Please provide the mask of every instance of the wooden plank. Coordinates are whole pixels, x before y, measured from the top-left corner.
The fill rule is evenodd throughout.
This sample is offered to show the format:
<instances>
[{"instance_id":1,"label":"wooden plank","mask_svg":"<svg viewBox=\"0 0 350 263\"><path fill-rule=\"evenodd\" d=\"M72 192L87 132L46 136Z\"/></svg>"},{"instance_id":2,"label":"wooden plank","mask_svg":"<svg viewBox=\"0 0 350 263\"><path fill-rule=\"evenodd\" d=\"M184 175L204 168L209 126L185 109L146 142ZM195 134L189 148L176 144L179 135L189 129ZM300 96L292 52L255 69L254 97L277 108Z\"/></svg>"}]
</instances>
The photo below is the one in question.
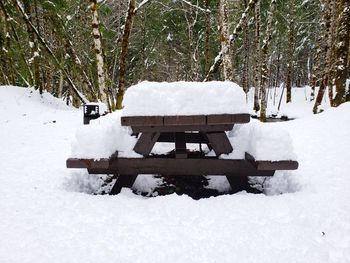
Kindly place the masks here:
<instances>
[{"instance_id":1,"label":"wooden plank","mask_svg":"<svg viewBox=\"0 0 350 263\"><path fill-rule=\"evenodd\" d=\"M232 152L233 150L232 146L230 142L227 137L226 133L224 132L207 132L206 135L209 141L210 146L212 147L217 156L218 156L221 154L228 154Z\"/></svg>"},{"instance_id":2,"label":"wooden plank","mask_svg":"<svg viewBox=\"0 0 350 263\"><path fill-rule=\"evenodd\" d=\"M187 158L187 152L186 147L185 134L182 132L178 132L176 133L175 134L175 155L177 159Z\"/></svg>"},{"instance_id":3,"label":"wooden plank","mask_svg":"<svg viewBox=\"0 0 350 263\"><path fill-rule=\"evenodd\" d=\"M271 161L265 160L255 160L253 156L248 153L245 153L245 157L256 169L260 171L267 170L294 170L298 169L298 163L297 161L289 160Z\"/></svg>"},{"instance_id":4,"label":"wooden plank","mask_svg":"<svg viewBox=\"0 0 350 263\"><path fill-rule=\"evenodd\" d=\"M228 124L243 123L248 123L250 120L250 114L220 114L216 115L208 115L207 118L207 124L210 125Z\"/></svg>"},{"instance_id":5,"label":"wooden plank","mask_svg":"<svg viewBox=\"0 0 350 263\"><path fill-rule=\"evenodd\" d=\"M83 160L75 159L67 163L72 164L67 168L90 168L89 173L104 174L121 174L125 175L146 174L177 175L215 175L238 176L272 176L275 172L272 170L266 170L258 171L248 160L239 160L219 159L207 157L205 158L189 158L185 159L163 158L156 157L158 158L119 158L110 160L108 168L90 169L99 166L96 160L94 165L90 162L91 167L86 167L86 162Z\"/></svg>"},{"instance_id":6,"label":"wooden plank","mask_svg":"<svg viewBox=\"0 0 350 263\"><path fill-rule=\"evenodd\" d=\"M208 139L201 134L202 133L194 132L187 132L189 133L184 133L186 143L208 143ZM159 139L158 137L158 142L175 142L175 137L174 133L166 132L165 133L161 133Z\"/></svg>"},{"instance_id":7,"label":"wooden plank","mask_svg":"<svg viewBox=\"0 0 350 263\"><path fill-rule=\"evenodd\" d=\"M164 116L164 125L166 126L192 125L205 125L206 123L206 116L204 115L196 115L194 116Z\"/></svg>"},{"instance_id":8,"label":"wooden plank","mask_svg":"<svg viewBox=\"0 0 350 263\"><path fill-rule=\"evenodd\" d=\"M162 126L164 125L169 126L196 125L206 125L204 124L213 125L241 123L248 123L250 120L250 114L214 114L212 115L189 115L167 116L127 116L121 117L121 122L122 126Z\"/></svg>"},{"instance_id":9,"label":"wooden plank","mask_svg":"<svg viewBox=\"0 0 350 263\"><path fill-rule=\"evenodd\" d=\"M145 156L148 156L152 150L160 135L160 133L158 132L143 132L134 147L133 150L137 153L141 154Z\"/></svg>"},{"instance_id":10,"label":"wooden plank","mask_svg":"<svg viewBox=\"0 0 350 263\"><path fill-rule=\"evenodd\" d=\"M232 130L233 126L233 124L226 124L224 125L184 125L176 126L178 125L170 126L132 126L132 129L133 133L152 132L176 132L197 131L205 132L216 131L228 131Z\"/></svg>"},{"instance_id":11,"label":"wooden plank","mask_svg":"<svg viewBox=\"0 0 350 263\"><path fill-rule=\"evenodd\" d=\"M104 158L97 161L93 159L82 159L74 158L70 158L66 160L66 167L69 168L82 168L101 169L105 169L109 168L110 164L109 165L110 159Z\"/></svg>"},{"instance_id":12,"label":"wooden plank","mask_svg":"<svg viewBox=\"0 0 350 263\"><path fill-rule=\"evenodd\" d=\"M109 194L111 195L115 195L119 193L123 187L131 188L133 185L137 177L137 175L119 175L111 190Z\"/></svg>"},{"instance_id":13,"label":"wooden plank","mask_svg":"<svg viewBox=\"0 0 350 263\"><path fill-rule=\"evenodd\" d=\"M163 116L131 116L129 117L121 117L121 125L124 126L162 126L164 123Z\"/></svg>"}]
</instances>

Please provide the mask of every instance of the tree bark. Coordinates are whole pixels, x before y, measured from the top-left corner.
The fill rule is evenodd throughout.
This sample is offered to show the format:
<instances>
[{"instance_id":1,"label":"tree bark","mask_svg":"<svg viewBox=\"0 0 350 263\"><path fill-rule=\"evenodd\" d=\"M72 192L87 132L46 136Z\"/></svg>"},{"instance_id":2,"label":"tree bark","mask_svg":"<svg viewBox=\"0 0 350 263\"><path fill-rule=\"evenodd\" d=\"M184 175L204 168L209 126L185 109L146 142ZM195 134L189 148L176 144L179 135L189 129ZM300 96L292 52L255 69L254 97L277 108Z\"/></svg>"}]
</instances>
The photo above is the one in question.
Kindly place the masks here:
<instances>
[{"instance_id":1,"label":"tree bark","mask_svg":"<svg viewBox=\"0 0 350 263\"><path fill-rule=\"evenodd\" d=\"M209 59L210 53L209 54L210 47L209 49L210 35L210 20L209 13L207 12L205 14L205 60L204 71L205 73L208 72L209 68ZM207 11L209 9L209 4L210 0L205 0L205 7Z\"/></svg>"},{"instance_id":2,"label":"tree bark","mask_svg":"<svg viewBox=\"0 0 350 263\"><path fill-rule=\"evenodd\" d=\"M232 59L230 55L231 54L230 50L231 48L229 36L230 29L229 25L228 16L228 7L227 0L219 0L219 15L220 35L221 49L223 52L222 59L223 63L223 67L224 79L226 80L233 81L234 76L233 75L233 70Z\"/></svg>"},{"instance_id":3,"label":"tree bark","mask_svg":"<svg viewBox=\"0 0 350 263\"><path fill-rule=\"evenodd\" d=\"M294 59L295 33L295 5L294 0L289 0L288 6L289 10L288 19L288 58L286 84L286 102L288 103L292 101L292 96L291 96L293 76Z\"/></svg>"},{"instance_id":4,"label":"tree bark","mask_svg":"<svg viewBox=\"0 0 350 263\"><path fill-rule=\"evenodd\" d=\"M339 106L341 103L345 101L345 90L346 80L349 74L348 69L348 63L347 65L349 53L350 27L350 4L348 0L342 0L340 4L342 5L343 9L342 13L340 15L338 24L337 29L337 43L335 52L336 60L335 80L336 90L336 95L332 103L332 106L335 107Z\"/></svg>"},{"instance_id":5,"label":"tree bark","mask_svg":"<svg viewBox=\"0 0 350 263\"><path fill-rule=\"evenodd\" d=\"M247 17L244 21L243 27L244 33L244 37L243 41L244 49L243 69L242 76L242 86L245 93L247 94L249 90L248 81L248 73L249 53L249 34L248 19ZM247 0L243 0L244 4L244 7L247 8L248 4Z\"/></svg>"},{"instance_id":6,"label":"tree bark","mask_svg":"<svg viewBox=\"0 0 350 263\"><path fill-rule=\"evenodd\" d=\"M274 14L276 9L276 0L272 0L270 5L270 9L268 15L268 20L266 29L265 36L261 50L261 104L260 119L262 122L266 122L266 109L267 105L266 94L266 90L268 87L269 80L268 71L268 63L267 58L268 54L269 44L272 38L272 30Z\"/></svg>"},{"instance_id":7,"label":"tree bark","mask_svg":"<svg viewBox=\"0 0 350 263\"><path fill-rule=\"evenodd\" d=\"M254 100L254 111L257 112L260 110L259 91L260 91L261 77L260 56L260 48L261 50L260 43L260 10L261 4L260 0L258 0L258 1L255 7L255 14L254 12L255 20L255 44L256 48L255 63L255 79Z\"/></svg>"},{"instance_id":8,"label":"tree bark","mask_svg":"<svg viewBox=\"0 0 350 263\"><path fill-rule=\"evenodd\" d=\"M42 94L43 90L43 85L41 84L40 77L40 70L39 66L40 62L40 53L38 45L38 41L33 30L30 25L26 24L27 26L27 30L29 41L29 45L31 52L29 62L30 66L31 64L32 71L34 74L34 82L32 83L35 89L39 89L40 94ZM32 18L34 13L30 4L29 0L24 0L23 2L24 6L24 10L28 15L31 22L33 23Z\"/></svg>"},{"instance_id":9,"label":"tree bark","mask_svg":"<svg viewBox=\"0 0 350 263\"><path fill-rule=\"evenodd\" d=\"M122 109L122 103L126 87L126 83L127 61L128 49L129 43L129 39L135 14L136 2L136 0L129 0L129 4L128 11L124 28L121 45L121 51L119 63L119 82L117 95L116 102L116 108L118 109Z\"/></svg>"},{"instance_id":10,"label":"tree bark","mask_svg":"<svg viewBox=\"0 0 350 263\"><path fill-rule=\"evenodd\" d=\"M106 79L107 79L105 70L105 66L104 62L102 45L101 38L101 34L99 29L100 25L98 13L97 8L97 0L90 0L90 7L93 15L92 24L92 30L94 42L94 47L96 59L97 72L98 78L98 86L99 96L98 96L102 102L107 103L107 92Z\"/></svg>"},{"instance_id":11,"label":"tree bark","mask_svg":"<svg viewBox=\"0 0 350 263\"><path fill-rule=\"evenodd\" d=\"M323 42L325 40L323 49L323 53L325 57L324 68L322 74L322 78L321 78L319 90L317 95L313 109L314 114L318 113L318 108L321 104L324 94L329 83L330 62L331 56L330 40L331 34L330 30L331 28L331 24L330 17L331 19L330 1L332 0L325 0L324 3L323 17L324 29L324 38Z\"/></svg>"}]
</instances>

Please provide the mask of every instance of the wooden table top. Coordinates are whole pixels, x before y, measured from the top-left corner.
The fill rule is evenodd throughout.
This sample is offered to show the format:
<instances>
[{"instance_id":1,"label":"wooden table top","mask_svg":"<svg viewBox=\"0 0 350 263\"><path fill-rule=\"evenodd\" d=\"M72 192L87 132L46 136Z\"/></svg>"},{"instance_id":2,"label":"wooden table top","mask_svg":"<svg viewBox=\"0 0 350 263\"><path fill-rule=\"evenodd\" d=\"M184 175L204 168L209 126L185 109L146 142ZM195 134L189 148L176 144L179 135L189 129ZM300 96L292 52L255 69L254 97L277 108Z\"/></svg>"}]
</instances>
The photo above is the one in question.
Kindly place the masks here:
<instances>
[{"instance_id":1,"label":"wooden table top","mask_svg":"<svg viewBox=\"0 0 350 263\"><path fill-rule=\"evenodd\" d=\"M243 123L248 123L250 120L250 114L246 113L239 114L226 114L204 115L195 115L163 116L127 116L121 117L121 122L122 126L131 126L135 127L140 126L185 126L192 125L190 126L201 125L199 126L208 125L229 125Z\"/></svg>"}]
</instances>

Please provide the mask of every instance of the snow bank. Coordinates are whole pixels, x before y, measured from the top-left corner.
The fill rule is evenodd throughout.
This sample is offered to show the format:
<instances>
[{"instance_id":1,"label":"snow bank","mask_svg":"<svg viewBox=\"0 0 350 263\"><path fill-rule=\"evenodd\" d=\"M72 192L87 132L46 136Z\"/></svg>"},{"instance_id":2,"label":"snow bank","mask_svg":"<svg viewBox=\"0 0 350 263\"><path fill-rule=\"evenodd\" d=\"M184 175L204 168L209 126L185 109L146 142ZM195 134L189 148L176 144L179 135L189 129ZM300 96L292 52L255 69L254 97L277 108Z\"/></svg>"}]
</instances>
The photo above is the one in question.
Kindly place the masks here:
<instances>
[{"instance_id":1,"label":"snow bank","mask_svg":"<svg viewBox=\"0 0 350 263\"><path fill-rule=\"evenodd\" d=\"M123 104L124 109L123 116L138 116L159 115L163 116L176 115L189 115L212 114L224 114L247 113L248 111L245 100L245 95L242 88L232 82L221 82L217 81L207 82L174 82L170 83L164 82L149 82L145 81L131 87L126 91Z\"/></svg>"},{"instance_id":2,"label":"snow bank","mask_svg":"<svg viewBox=\"0 0 350 263\"><path fill-rule=\"evenodd\" d=\"M94 158L92 159L108 158L118 150L118 156L123 157L142 157L132 150L136 142L136 138L130 135L132 131L127 127L122 127L120 119L121 115L121 111L117 111L115 112L101 117L95 120L91 120L89 125L83 125L78 128L76 134L75 139L72 144L72 157L75 158Z\"/></svg>"},{"instance_id":3,"label":"snow bank","mask_svg":"<svg viewBox=\"0 0 350 263\"><path fill-rule=\"evenodd\" d=\"M262 123L256 120L251 120L251 123L236 125L229 134L229 139L234 149L233 152L227 155L220 156L225 159L240 159L244 158L246 152L252 155L257 160L269 160L273 161L286 160L296 160L296 155L293 149L293 143L291 137L287 131L276 126L278 125Z\"/></svg>"},{"instance_id":4,"label":"snow bank","mask_svg":"<svg viewBox=\"0 0 350 263\"><path fill-rule=\"evenodd\" d=\"M24 116L28 116L32 117L42 115L53 112L57 110L70 110L73 108L66 105L64 101L56 98L50 94L45 91L41 94L33 88L20 87L12 86L0 86L0 116L5 119L8 118L5 116L11 114L11 118L23 118Z\"/></svg>"}]
</instances>

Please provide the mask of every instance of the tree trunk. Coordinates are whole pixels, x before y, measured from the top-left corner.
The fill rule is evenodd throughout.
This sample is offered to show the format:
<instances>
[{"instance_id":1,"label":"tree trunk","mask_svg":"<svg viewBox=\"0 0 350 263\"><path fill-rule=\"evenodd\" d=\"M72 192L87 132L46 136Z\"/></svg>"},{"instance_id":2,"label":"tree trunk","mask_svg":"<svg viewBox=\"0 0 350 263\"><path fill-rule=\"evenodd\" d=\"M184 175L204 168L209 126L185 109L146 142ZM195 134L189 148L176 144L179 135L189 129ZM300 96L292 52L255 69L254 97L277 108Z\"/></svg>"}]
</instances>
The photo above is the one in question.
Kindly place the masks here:
<instances>
[{"instance_id":1,"label":"tree trunk","mask_svg":"<svg viewBox=\"0 0 350 263\"><path fill-rule=\"evenodd\" d=\"M128 11L124 27L124 30L122 38L121 47L121 51L119 63L119 82L117 96L116 101L116 108L118 109L122 109L122 103L126 87L126 83L127 61L128 49L129 43L129 39L132 27L134 17L135 13L136 4L136 0L129 0L129 4Z\"/></svg>"},{"instance_id":2,"label":"tree trunk","mask_svg":"<svg viewBox=\"0 0 350 263\"><path fill-rule=\"evenodd\" d=\"M254 100L254 109L257 113L260 109L259 95L261 79L260 54L260 9L261 5L260 0L258 0L258 1L255 7L255 42L256 50L255 55L256 53L255 60L255 79Z\"/></svg>"},{"instance_id":3,"label":"tree trunk","mask_svg":"<svg viewBox=\"0 0 350 263\"><path fill-rule=\"evenodd\" d=\"M245 93L247 94L249 90L248 79L248 72L249 52L249 32L248 21L247 17L244 21L243 27L244 33L244 41L243 39L244 51L243 69L242 76L242 86ZM245 9L248 5L247 0L243 0Z\"/></svg>"},{"instance_id":4,"label":"tree trunk","mask_svg":"<svg viewBox=\"0 0 350 263\"><path fill-rule=\"evenodd\" d=\"M204 75L209 69L209 59L210 53L209 53L210 31L210 17L208 12L205 12L205 56ZM205 7L207 11L209 8L209 4L210 0L205 0Z\"/></svg>"},{"instance_id":5,"label":"tree trunk","mask_svg":"<svg viewBox=\"0 0 350 263\"><path fill-rule=\"evenodd\" d=\"M330 35L329 39L330 53L330 70L328 74L329 74L329 84L328 95L330 103L332 104L333 98L334 97L333 90L334 82L333 84L334 77L333 79L335 72L333 66L335 62L335 55L336 43L337 21L338 13L337 11L338 9L336 5L337 4L335 0L330 0L330 4L331 8L330 7L331 12L331 16L330 18L331 22Z\"/></svg>"},{"instance_id":6,"label":"tree trunk","mask_svg":"<svg viewBox=\"0 0 350 263\"><path fill-rule=\"evenodd\" d=\"M231 54L230 49L231 49L230 44L229 34L230 30L228 18L228 11L227 0L219 0L219 17L220 35L221 49L223 52L222 61L223 59L223 67L224 79L227 80L233 81L233 70L232 59L230 55Z\"/></svg>"},{"instance_id":7,"label":"tree trunk","mask_svg":"<svg viewBox=\"0 0 350 263\"><path fill-rule=\"evenodd\" d=\"M286 101L287 103L291 102L292 98L291 93L292 89L293 73L294 59L295 31L295 20L294 22L295 16L295 6L294 1L296 0L289 0L288 7L289 8L288 21L289 25L288 26L288 59L287 69L286 86Z\"/></svg>"},{"instance_id":8,"label":"tree trunk","mask_svg":"<svg viewBox=\"0 0 350 263\"><path fill-rule=\"evenodd\" d=\"M96 57L96 61L98 80L98 85L99 97L102 102L107 103L107 95L106 79L107 79L105 70L105 66L103 56L103 52L102 47L100 30L99 29L100 25L97 9L97 0L90 0L90 6L93 16L92 22L92 26L94 42L94 48Z\"/></svg>"},{"instance_id":9,"label":"tree trunk","mask_svg":"<svg viewBox=\"0 0 350 263\"><path fill-rule=\"evenodd\" d=\"M30 50L31 50L29 62L30 66L31 64L32 71L34 74L34 83L32 83L35 89L39 89L40 94L42 94L43 90L43 88L40 81L40 70L39 65L40 55L38 46L38 42L34 32L30 25L26 24L27 26L27 30ZM24 10L28 15L31 22L33 23L33 22L32 18L34 13L30 4L29 0L25 0L23 1L24 5Z\"/></svg>"},{"instance_id":10,"label":"tree trunk","mask_svg":"<svg viewBox=\"0 0 350 263\"><path fill-rule=\"evenodd\" d=\"M268 16L268 21L266 29L265 36L261 50L261 104L260 119L262 122L266 122L266 110L267 104L266 97L266 90L268 87L269 80L268 73L268 63L267 58L268 54L269 44L272 38L272 30L274 14L276 9L276 0L272 0L270 6L270 8Z\"/></svg>"},{"instance_id":11,"label":"tree trunk","mask_svg":"<svg viewBox=\"0 0 350 263\"><path fill-rule=\"evenodd\" d=\"M331 52L330 44L331 32L330 33L331 26L331 20L330 22L331 15L330 4L330 0L325 0L324 5L323 17L324 29L324 40L322 41L325 41L324 46L323 53L325 57L324 68L322 75L322 78L320 82L320 86L319 89L313 109L314 114L318 113L318 108L321 104L323 97L327 87L329 84L329 76L330 68Z\"/></svg>"},{"instance_id":12,"label":"tree trunk","mask_svg":"<svg viewBox=\"0 0 350 263\"><path fill-rule=\"evenodd\" d=\"M335 107L339 106L341 103L345 101L345 90L346 80L348 76L348 69L347 64L349 52L350 28L350 4L348 0L342 0L340 4L342 5L343 9L342 13L340 15L337 28L337 43L335 52L336 60L335 80L336 90L336 95L331 106Z\"/></svg>"}]
</instances>

